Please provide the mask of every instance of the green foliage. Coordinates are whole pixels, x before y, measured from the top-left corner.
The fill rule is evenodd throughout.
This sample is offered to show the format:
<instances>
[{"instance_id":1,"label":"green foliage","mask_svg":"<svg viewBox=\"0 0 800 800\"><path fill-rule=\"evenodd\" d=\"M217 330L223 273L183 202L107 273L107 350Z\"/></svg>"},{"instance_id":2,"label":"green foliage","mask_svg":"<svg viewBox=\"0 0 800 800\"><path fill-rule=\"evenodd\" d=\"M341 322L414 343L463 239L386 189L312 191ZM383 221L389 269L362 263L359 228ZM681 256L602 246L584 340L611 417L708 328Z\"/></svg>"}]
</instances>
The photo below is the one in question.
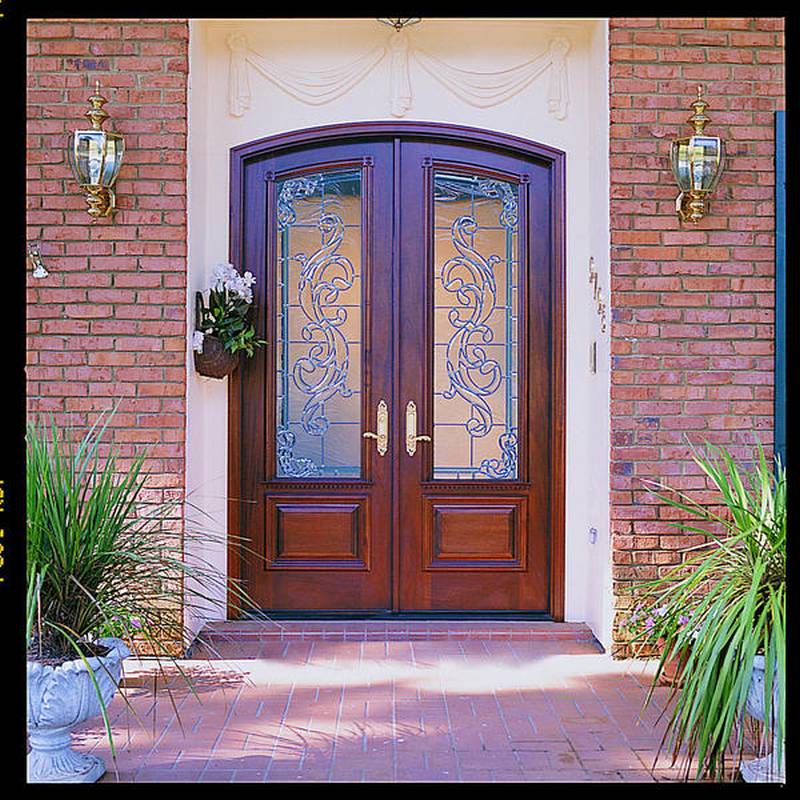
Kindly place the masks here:
<instances>
[{"instance_id":1,"label":"green foliage","mask_svg":"<svg viewBox=\"0 0 800 800\"><path fill-rule=\"evenodd\" d=\"M49 428L31 421L27 428L27 597L26 630L29 658L80 658L86 665L99 699L104 724L114 759L116 754L108 712L93 673L88 667L86 643L109 635L128 640L132 650L153 657L166 685L165 661L173 666L196 697L192 680L176 660L175 644L186 645L191 633L184 625L182 611L201 608L206 614L215 607L225 613L226 599L236 611L256 608L242 587L200 557L185 555L184 546L194 541L205 546L225 538L208 531L195 532L185 527L181 535L171 529L187 504L181 501L154 504L140 503L147 479L143 471L145 453L136 456L127 470L118 470L118 456L113 449L103 460L99 445L111 417L102 415L75 445L71 430L61 437L52 421ZM172 689L165 688L182 728ZM135 717L134 707L122 696Z\"/></svg>"},{"instance_id":2,"label":"green foliage","mask_svg":"<svg viewBox=\"0 0 800 800\"><path fill-rule=\"evenodd\" d=\"M654 618L656 635L665 642L646 703L650 702L661 671L668 660L683 655L686 659L681 685L673 689L673 704L663 745L669 742L674 763L681 758L697 758L696 778L724 779L726 754L732 754L737 767L744 747L743 717L756 654L765 656L765 739L769 742L774 732L780 762L785 728L786 472L778 459L773 473L759 444L752 469L741 469L725 449L706 445L711 455L694 452L694 460L718 492L720 513L658 483L657 487L670 493L657 495L662 502L681 511L688 522L675 523L682 531L704 534L706 543L692 549L685 562L658 579L634 587L633 592L645 598L645 607L665 610Z\"/></svg>"},{"instance_id":3,"label":"green foliage","mask_svg":"<svg viewBox=\"0 0 800 800\"><path fill-rule=\"evenodd\" d=\"M250 320L251 303L237 293L226 288L212 288L209 292L208 307L201 299L199 331L218 337L226 350L232 353L242 351L249 357L253 356L256 348L264 345L266 341L256 338L255 325Z\"/></svg>"},{"instance_id":4,"label":"green foliage","mask_svg":"<svg viewBox=\"0 0 800 800\"><path fill-rule=\"evenodd\" d=\"M100 454L100 442L111 417L102 416L76 444L70 431L61 437L52 422L49 427L31 421L27 428L27 632L30 645L35 629L39 643L44 641L52 653L69 653L73 642L89 641L110 634L147 643L147 649L157 656L170 656L176 641L186 637L180 608L224 606L226 594L241 606L253 607L244 591L209 563L195 557L185 558L184 545L195 538L206 544L215 538L212 533L184 531L182 535L170 530L183 513L179 500L156 504L140 502L147 478L142 470L146 453L138 454L126 470L119 470L118 455L113 449L104 460Z\"/></svg>"}]
</instances>

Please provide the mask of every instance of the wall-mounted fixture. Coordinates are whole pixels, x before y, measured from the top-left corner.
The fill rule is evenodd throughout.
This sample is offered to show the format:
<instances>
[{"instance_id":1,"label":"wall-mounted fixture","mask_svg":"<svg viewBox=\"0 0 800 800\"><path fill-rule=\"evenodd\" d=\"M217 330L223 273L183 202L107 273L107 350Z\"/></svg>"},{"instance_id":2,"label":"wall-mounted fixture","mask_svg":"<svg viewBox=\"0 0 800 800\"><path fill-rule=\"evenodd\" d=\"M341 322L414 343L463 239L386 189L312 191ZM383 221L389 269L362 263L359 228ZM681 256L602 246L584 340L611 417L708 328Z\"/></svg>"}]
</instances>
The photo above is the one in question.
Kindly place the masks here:
<instances>
[{"instance_id":1,"label":"wall-mounted fixture","mask_svg":"<svg viewBox=\"0 0 800 800\"><path fill-rule=\"evenodd\" d=\"M597 313L600 318L600 329L603 334L606 330L606 305L602 295L602 288L598 283L598 274L594 265L594 257L589 257L589 282L593 289L593 299L596 305L596 309Z\"/></svg>"},{"instance_id":2,"label":"wall-mounted fixture","mask_svg":"<svg viewBox=\"0 0 800 800\"><path fill-rule=\"evenodd\" d=\"M593 299L596 306L596 312L600 319L600 329L601 333L605 333L606 329L606 305L602 295L602 287L599 286L598 281L599 277L594 265L594 257L589 257L589 283L593 290ZM591 374L597 374L597 340L595 339L590 343L589 350L589 370Z\"/></svg>"},{"instance_id":3,"label":"wall-mounted fixture","mask_svg":"<svg viewBox=\"0 0 800 800\"><path fill-rule=\"evenodd\" d=\"M33 266L32 277L38 279L48 277L49 273L45 267L42 260L37 243L34 242L28 245L28 257Z\"/></svg>"},{"instance_id":4,"label":"wall-mounted fixture","mask_svg":"<svg viewBox=\"0 0 800 800\"><path fill-rule=\"evenodd\" d=\"M389 25L399 32L404 27L416 24L420 22L422 18L377 18L379 22Z\"/></svg>"},{"instance_id":5,"label":"wall-mounted fixture","mask_svg":"<svg viewBox=\"0 0 800 800\"><path fill-rule=\"evenodd\" d=\"M121 167L124 150L123 136L119 133L103 131L102 125L109 116L102 106L109 101L101 95L98 81L93 95L88 98L91 107L84 113L93 126L90 130L78 130L70 137L68 149L70 164L76 181L85 193L88 206L88 213L95 219L112 215L115 210L115 198L113 187Z\"/></svg>"},{"instance_id":6,"label":"wall-mounted fixture","mask_svg":"<svg viewBox=\"0 0 800 800\"><path fill-rule=\"evenodd\" d=\"M671 167L680 191L676 201L676 210L681 221L696 223L706 214L706 198L715 188L723 171L724 157L723 141L719 137L704 135L704 128L711 120L704 113L708 105L703 99L703 86L698 86L696 99L691 105L695 112L687 122L695 128L692 136L674 140L671 146Z\"/></svg>"}]
</instances>

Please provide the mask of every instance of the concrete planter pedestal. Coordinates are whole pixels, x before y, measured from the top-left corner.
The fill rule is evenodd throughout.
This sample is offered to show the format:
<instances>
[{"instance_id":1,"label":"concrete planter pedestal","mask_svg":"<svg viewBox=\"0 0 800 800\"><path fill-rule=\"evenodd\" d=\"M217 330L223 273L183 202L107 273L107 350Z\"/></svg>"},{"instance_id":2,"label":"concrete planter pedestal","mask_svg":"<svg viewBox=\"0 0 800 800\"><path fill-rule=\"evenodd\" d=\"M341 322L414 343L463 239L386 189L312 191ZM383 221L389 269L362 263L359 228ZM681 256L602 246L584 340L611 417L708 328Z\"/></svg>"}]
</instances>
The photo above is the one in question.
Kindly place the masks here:
<instances>
[{"instance_id":1,"label":"concrete planter pedestal","mask_svg":"<svg viewBox=\"0 0 800 800\"><path fill-rule=\"evenodd\" d=\"M29 661L27 665L28 701L27 724L31 751L27 757L28 781L36 783L88 783L97 781L106 771L104 761L96 756L78 753L71 748L71 732L73 728L90 718L101 713L101 701L108 705L118 686L122 662L131 653L123 641L113 638L104 638L96 642L111 649L106 656L72 660L55 667ZM92 671L94 682L87 668L87 662Z\"/></svg>"},{"instance_id":2,"label":"concrete planter pedestal","mask_svg":"<svg viewBox=\"0 0 800 800\"><path fill-rule=\"evenodd\" d=\"M777 741L773 735L772 749L770 753L763 757L744 762L740 765L740 772L745 782L785 782L785 742L780 763L777 760ZM765 717L764 698L765 666L764 656L756 655L753 667L753 673L746 703L746 712L757 720L763 722ZM773 682L773 710L778 701L777 683Z\"/></svg>"}]
</instances>

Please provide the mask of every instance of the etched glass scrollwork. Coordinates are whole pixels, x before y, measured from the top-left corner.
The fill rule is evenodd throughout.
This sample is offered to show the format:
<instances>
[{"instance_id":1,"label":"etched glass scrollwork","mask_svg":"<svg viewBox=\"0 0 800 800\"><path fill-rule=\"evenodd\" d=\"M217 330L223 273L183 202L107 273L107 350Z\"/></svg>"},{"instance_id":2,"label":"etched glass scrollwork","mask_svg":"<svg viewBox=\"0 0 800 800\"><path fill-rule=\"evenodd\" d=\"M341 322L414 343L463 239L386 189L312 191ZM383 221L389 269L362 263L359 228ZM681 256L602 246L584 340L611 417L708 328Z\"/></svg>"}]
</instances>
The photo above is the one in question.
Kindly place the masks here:
<instances>
[{"instance_id":1,"label":"etched glass scrollwork","mask_svg":"<svg viewBox=\"0 0 800 800\"><path fill-rule=\"evenodd\" d=\"M434 172L434 401L433 405L434 479L518 479L519 235L518 185L484 177Z\"/></svg>"},{"instance_id":2,"label":"etched glass scrollwork","mask_svg":"<svg viewBox=\"0 0 800 800\"><path fill-rule=\"evenodd\" d=\"M277 259L276 392L276 473L278 477L310 478L361 477L361 337L362 303L361 258L361 171L340 168L276 182Z\"/></svg>"}]
</instances>

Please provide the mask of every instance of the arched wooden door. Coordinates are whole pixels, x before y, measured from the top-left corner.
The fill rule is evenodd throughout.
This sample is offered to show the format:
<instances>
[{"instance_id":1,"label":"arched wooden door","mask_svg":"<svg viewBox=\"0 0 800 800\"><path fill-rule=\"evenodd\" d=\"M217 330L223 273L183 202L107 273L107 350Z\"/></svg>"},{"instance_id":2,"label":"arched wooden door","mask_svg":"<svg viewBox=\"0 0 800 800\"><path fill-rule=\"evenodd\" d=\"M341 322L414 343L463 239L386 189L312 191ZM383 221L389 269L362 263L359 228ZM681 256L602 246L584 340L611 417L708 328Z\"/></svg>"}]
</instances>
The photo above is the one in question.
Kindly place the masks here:
<instances>
[{"instance_id":1,"label":"arched wooden door","mask_svg":"<svg viewBox=\"0 0 800 800\"><path fill-rule=\"evenodd\" d=\"M235 148L232 161L232 262L256 275L259 333L269 344L235 374L230 387L230 527L247 541L230 545L230 566L262 608L281 611L456 611L540 612L557 619L563 614L563 153L508 136L431 124L364 123L289 134Z\"/></svg>"}]
</instances>

